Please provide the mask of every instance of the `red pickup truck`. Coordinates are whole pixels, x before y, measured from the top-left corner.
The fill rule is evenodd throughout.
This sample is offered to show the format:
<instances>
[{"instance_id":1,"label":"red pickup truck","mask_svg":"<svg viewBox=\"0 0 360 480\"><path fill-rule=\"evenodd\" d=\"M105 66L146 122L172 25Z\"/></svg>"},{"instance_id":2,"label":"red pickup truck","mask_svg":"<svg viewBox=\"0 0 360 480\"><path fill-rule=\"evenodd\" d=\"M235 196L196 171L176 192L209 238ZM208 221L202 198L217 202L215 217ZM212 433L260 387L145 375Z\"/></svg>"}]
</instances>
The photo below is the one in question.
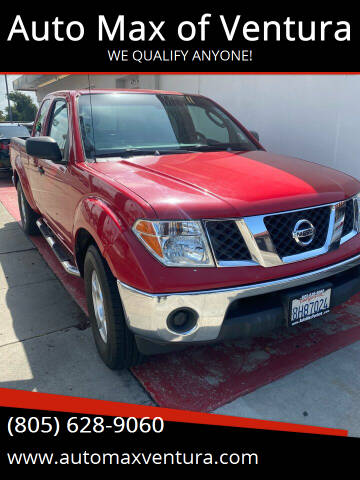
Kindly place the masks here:
<instances>
[{"instance_id":1,"label":"red pickup truck","mask_svg":"<svg viewBox=\"0 0 360 480\"><path fill-rule=\"evenodd\" d=\"M97 349L110 368L128 367L139 362L143 355L180 349L186 346L261 334L277 327L290 327L325 314L360 290L359 181L338 171L305 161L266 152L257 139L219 105L205 97L172 92L133 90L82 90L51 93L43 101L29 139L12 139L10 149L14 183L17 189L23 229L29 234L42 233L68 274L84 277L89 313Z\"/></svg>"}]
</instances>

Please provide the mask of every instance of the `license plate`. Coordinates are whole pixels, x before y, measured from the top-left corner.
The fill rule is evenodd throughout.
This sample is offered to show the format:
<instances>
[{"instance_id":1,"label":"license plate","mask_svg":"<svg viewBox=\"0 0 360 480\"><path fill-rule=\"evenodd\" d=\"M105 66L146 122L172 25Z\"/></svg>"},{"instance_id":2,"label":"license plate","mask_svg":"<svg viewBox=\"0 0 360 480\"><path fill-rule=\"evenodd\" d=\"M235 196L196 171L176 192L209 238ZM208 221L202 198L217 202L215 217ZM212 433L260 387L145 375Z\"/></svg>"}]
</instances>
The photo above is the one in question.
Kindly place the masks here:
<instances>
[{"instance_id":1,"label":"license plate","mask_svg":"<svg viewBox=\"0 0 360 480\"><path fill-rule=\"evenodd\" d=\"M331 288L317 290L306 294L305 294L300 297L292 299L290 307L289 324L291 326L310 320L328 313L330 312L330 306Z\"/></svg>"}]
</instances>

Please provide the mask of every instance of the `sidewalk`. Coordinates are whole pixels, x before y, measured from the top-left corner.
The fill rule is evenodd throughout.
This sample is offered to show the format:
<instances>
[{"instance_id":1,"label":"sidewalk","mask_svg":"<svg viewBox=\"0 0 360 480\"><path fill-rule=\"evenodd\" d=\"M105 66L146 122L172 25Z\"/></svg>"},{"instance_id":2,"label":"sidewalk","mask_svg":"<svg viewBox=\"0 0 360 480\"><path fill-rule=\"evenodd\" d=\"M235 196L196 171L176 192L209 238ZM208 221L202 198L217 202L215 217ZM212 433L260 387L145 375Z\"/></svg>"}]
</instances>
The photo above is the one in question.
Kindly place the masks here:
<instances>
[{"instance_id":1,"label":"sidewalk","mask_svg":"<svg viewBox=\"0 0 360 480\"><path fill-rule=\"evenodd\" d=\"M118 372L109 370L98 357L86 317L44 261L35 247L0 202L0 387L96 398L131 403L153 405L151 399L129 371Z\"/></svg>"}]
</instances>

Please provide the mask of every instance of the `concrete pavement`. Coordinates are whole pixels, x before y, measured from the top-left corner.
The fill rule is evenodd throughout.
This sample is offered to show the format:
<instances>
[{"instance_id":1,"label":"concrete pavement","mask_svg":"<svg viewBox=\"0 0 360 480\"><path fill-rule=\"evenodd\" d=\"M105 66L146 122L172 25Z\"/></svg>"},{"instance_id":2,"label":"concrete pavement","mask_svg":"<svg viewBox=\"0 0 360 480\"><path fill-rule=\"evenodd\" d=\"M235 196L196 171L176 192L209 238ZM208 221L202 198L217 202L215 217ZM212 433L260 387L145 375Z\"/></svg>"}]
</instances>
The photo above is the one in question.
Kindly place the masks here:
<instances>
[{"instance_id":1,"label":"concrete pavement","mask_svg":"<svg viewBox=\"0 0 360 480\"><path fill-rule=\"evenodd\" d=\"M87 321L83 312L69 295L42 258L30 240L26 237L17 223L0 203L0 387L78 396L149 405L154 403L129 371L115 372L108 369L98 357L89 328L82 328Z\"/></svg>"},{"instance_id":2,"label":"concrete pavement","mask_svg":"<svg viewBox=\"0 0 360 480\"><path fill-rule=\"evenodd\" d=\"M349 430L349 435L360 437L360 342L357 342L322 358L274 382L217 409L215 413L261 419L272 420L317 426L345 429Z\"/></svg>"}]
</instances>

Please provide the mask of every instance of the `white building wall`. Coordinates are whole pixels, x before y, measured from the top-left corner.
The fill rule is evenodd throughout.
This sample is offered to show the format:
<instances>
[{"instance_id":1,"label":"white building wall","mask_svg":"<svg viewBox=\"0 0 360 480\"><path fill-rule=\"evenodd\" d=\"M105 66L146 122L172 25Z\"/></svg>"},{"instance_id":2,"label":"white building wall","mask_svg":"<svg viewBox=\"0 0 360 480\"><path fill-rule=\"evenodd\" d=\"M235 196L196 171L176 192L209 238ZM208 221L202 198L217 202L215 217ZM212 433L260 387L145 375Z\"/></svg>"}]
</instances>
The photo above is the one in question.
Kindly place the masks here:
<instances>
[{"instance_id":1,"label":"white building wall","mask_svg":"<svg viewBox=\"0 0 360 480\"><path fill-rule=\"evenodd\" d=\"M218 102L242 122L248 129L259 131L261 143L268 149L275 152L303 158L342 170L360 179L360 77L356 75L160 75L158 88L166 90L177 90L189 93L198 93L208 96Z\"/></svg>"}]
</instances>

